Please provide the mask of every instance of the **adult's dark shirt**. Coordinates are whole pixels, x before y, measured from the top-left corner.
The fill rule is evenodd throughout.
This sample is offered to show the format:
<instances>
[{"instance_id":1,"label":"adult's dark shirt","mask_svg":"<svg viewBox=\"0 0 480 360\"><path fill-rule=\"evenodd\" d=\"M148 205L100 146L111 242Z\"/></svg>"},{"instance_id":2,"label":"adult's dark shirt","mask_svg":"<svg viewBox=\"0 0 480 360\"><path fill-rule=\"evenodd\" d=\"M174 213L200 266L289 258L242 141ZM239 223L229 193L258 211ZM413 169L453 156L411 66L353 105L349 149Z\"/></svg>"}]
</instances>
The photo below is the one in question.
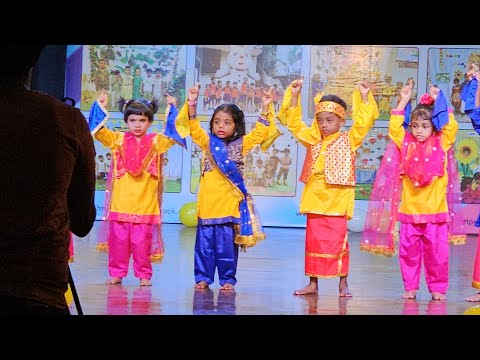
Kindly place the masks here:
<instances>
[{"instance_id":1,"label":"adult's dark shirt","mask_svg":"<svg viewBox=\"0 0 480 360\"><path fill-rule=\"evenodd\" d=\"M68 285L68 268L70 231L80 237L86 236L92 228L96 213L94 203L95 181L95 150L85 117L79 110L49 95L22 87L7 90L0 87L0 297L10 297L53 308L66 309L65 293Z\"/></svg>"}]
</instances>

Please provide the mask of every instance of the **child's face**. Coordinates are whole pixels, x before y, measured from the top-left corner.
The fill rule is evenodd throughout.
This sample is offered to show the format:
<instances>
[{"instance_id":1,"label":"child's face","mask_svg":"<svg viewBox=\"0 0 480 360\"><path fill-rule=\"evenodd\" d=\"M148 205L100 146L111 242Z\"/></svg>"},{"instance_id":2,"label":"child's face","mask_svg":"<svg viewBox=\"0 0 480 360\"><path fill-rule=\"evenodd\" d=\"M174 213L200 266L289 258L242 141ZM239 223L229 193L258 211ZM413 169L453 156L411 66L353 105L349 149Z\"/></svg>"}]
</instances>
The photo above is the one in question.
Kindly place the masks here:
<instances>
[{"instance_id":1,"label":"child's face","mask_svg":"<svg viewBox=\"0 0 480 360\"><path fill-rule=\"evenodd\" d=\"M317 113L316 117L316 121L317 121L322 133L322 135L327 136L331 135L340 131L340 129L345 123L345 119L342 118L331 112L322 111L322 112Z\"/></svg>"},{"instance_id":2,"label":"child's face","mask_svg":"<svg viewBox=\"0 0 480 360\"><path fill-rule=\"evenodd\" d=\"M235 124L232 116L228 113L222 111L218 111L215 115L212 126L213 133L217 136L222 139L230 137L235 133Z\"/></svg>"},{"instance_id":3,"label":"child's face","mask_svg":"<svg viewBox=\"0 0 480 360\"><path fill-rule=\"evenodd\" d=\"M140 138L144 136L147 132L147 131L151 124L151 122L149 122L147 117L143 115L132 115L134 114L128 116L127 123L127 127L128 129L136 138Z\"/></svg>"},{"instance_id":4,"label":"child's face","mask_svg":"<svg viewBox=\"0 0 480 360\"><path fill-rule=\"evenodd\" d=\"M422 142L423 142L432 136L434 128L432 123L431 120L426 120L419 116L416 120L412 120L411 127L412 134L417 141Z\"/></svg>"}]
</instances>

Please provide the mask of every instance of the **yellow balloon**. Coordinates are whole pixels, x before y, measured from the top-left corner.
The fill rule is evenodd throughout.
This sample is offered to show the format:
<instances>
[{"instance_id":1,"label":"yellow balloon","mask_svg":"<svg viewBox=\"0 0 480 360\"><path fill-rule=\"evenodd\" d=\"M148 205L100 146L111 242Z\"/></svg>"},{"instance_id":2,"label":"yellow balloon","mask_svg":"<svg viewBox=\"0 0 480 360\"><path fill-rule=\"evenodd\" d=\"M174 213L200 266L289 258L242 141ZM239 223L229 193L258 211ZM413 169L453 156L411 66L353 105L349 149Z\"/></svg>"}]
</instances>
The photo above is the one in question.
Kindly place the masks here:
<instances>
[{"instance_id":1,"label":"yellow balloon","mask_svg":"<svg viewBox=\"0 0 480 360\"><path fill-rule=\"evenodd\" d=\"M197 211L197 202L188 202L190 203L186 203L180 208L179 215L180 221L186 226L190 227L197 226L198 222Z\"/></svg>"},{"instance_id":2,"label":"yellow balloon","mask_svg":"<svg viewBox=\"0 0 480 360\"><path fill-rule=\"evenodd\" d=\"M71 290L70 286L68 283L68 288L66 292L65 293L65 297L68 307L70 307L73 302L73 294Z\"/></svg>"},{"instance_id":3,"label":"yellow balloon","mask_svg":"<svg viewBox=\"0 0 480 360\"><path fill-rule=\"evenodd\" d=\"M480 305L478 305L467 309L464 313L464 315L480 315Z\"/></svg>"}]
</instances>

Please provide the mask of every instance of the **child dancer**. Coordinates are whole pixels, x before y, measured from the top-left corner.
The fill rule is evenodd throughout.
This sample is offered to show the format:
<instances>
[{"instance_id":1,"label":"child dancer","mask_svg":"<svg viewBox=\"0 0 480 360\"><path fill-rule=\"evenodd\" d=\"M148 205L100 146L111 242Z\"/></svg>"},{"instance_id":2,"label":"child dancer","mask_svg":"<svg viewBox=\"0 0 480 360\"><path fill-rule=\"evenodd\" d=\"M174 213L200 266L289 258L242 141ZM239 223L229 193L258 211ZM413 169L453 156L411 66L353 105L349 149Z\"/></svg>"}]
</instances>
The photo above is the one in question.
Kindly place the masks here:
<instances>
[{"instance_id":1,"label":"child dancer","mask_svg":"<svg viewBox=\"0 0 480 360\"><path fill-rule=\"evenodd\" d=\"M196 106L198 95L198 85L189 89L187 102L180 112L187 108L190 121L190 134L193 141L201 147L203 153L198 198L198 222L195 247L194 274L197 289L204 289L213 283L217 268L221 290L233 290L237 280L236 276L239 246L243 248L255 245L257 241L266 238L251 196L247 191L243 178L244 164L244 157L255 145L265 143L271 144L272 131L277 131L274 120L271 92L265 92L263 98L263 111L252 131L246 135L244 113L237 105L229 103L220 105L214 110L210 123L210 133L204 130L197 119Z\"/></svg>"},{"instance_id":2,"label":"child dancer","mask_svg":"<svg viewBox=\"0 0 480 360\"><path fill-rule=\"evenodd\" d=\"M130 257L133 256L133 269L135 277L140 278L140 286L151 286L152 268L151 262L160 262L164 251L161 233L161 218L162 176L163 154L176 142L182 144L181 138L174 135L165 135L175 133L174 117L168 116L165 133L146 133L152 124L154 115L158 108L157 99L151 101L139 100L122 101L119 108L124 114L124 120L128 128L127 132L115 132L108 129L101 124L96 126L94 137L111 150L112 157L111 170L107 182L106 197L104 206L107 212L103 218L108 221L108 243L102 242L97 245L98 250L103 251L108 249L109 257L108 267L111 278L106 283L111 285L120 284L128 272ZM106 108L107 100L106 93L102 92L98 102L104 113L108 115ZM174 106L170 106L170 113L174 110ZM92 107L91 113L95 112Z\"/></svg>"},{"instance_id":3,"label":"child dancer","mask_svg":"<svg viewBox=\"0 0 480 360\"><path fill-rule=\"evenodd\" d=\"M401 99L397 106L391 113L389 128L389 136L393 142L387 148L375 180L367 213L367 220L361 243L361 249L386 255L394 255L393 233L397 215L400 222L400 231L399 260L405 291L401 298L414 299L418 290L422 263L424 263L426 283L433 300L445 300L448 284L449 234L457 234L449 239L454 243L464 243L465 237L453 225L454 208L450 204L459 201L458 175L452 148L459 127L440 89L432 85L429 94L425 94L410 116L412 83L408 82L401 92ZM388 207L383 205L388 202Z\"/></svg>"},{"instance_id":4,"label":"child dancer","mask_svg":"<svg viewBox=\"0 0 480 360\"><path fill-rule=\"evenodd\" d=\"M347 233L347 220L352 218L354 209L355 167L356 150L361 146L362 142L378 116L378 108L371 92L370 84L364 80L353 93L352 117L354 122L350 130L341 132L340 128L345 124L347 106L344 100L335 95L318 94L315 98L315 118L309 128L302 120L302 110L300 96L303 80L295 80L286 90L278 118L285 124L299 142L308 149L300 178L305 184L300 204L300 212L307 215L305 247L305 275L309 277L309 284L302 289L294 291L294 295L318 294L318 278L339 277L339 295L344 298L353 296L348 287L347 278L349 270L349 248Z\"/></svg>"}]
</instances>

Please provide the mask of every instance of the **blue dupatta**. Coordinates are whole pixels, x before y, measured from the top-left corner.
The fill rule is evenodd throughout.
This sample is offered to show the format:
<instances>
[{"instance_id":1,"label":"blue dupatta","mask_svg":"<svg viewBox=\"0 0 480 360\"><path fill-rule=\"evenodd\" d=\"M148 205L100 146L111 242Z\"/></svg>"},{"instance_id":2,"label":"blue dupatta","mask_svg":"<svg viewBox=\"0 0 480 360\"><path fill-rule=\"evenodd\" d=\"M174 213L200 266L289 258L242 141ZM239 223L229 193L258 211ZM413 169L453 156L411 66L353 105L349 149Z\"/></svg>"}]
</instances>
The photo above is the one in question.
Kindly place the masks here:
<instances>
[{"instance_id":1,"label":"blue dupatta","mask_svg":"<svg viewBox=\"0 0 480 360\"><path fill-rule=\"evenodd\" d=\"M257 240L263 240L266 236L263 230L252 196L248 192L244 182L243 176L237 167L235 161L231 161L228 156L227 146L223 140L213 134L209 134L210 140L210 152L212 159L212 163L216 165L222 175L226 177L233 186L243 194L243 199L239 202L240 224L235 239L235 243L239 244L243 249L256 245Z\"/></svg>"}]
</instances>

